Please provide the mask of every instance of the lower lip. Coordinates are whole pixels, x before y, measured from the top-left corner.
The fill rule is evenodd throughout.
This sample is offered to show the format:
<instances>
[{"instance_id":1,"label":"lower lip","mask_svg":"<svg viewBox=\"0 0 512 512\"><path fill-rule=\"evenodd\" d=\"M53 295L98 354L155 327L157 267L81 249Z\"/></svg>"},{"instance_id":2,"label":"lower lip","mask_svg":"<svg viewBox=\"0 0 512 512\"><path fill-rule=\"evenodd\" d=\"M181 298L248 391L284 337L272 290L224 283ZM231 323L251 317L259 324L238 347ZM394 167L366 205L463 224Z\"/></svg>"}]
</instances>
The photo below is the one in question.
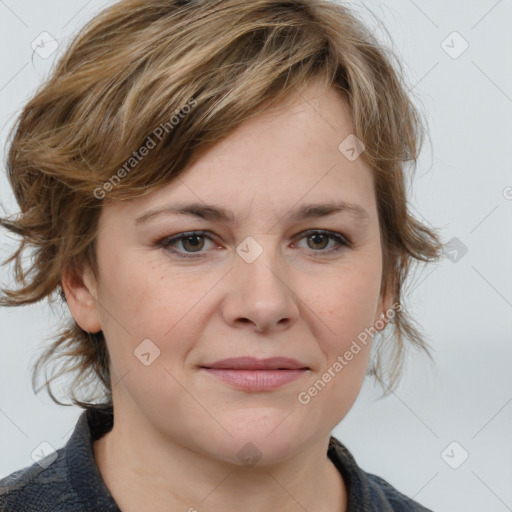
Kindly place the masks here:
<instances>
[{"instance_id":1,"label":"lower lip","mask_svg":"<svg viewBox=\"0 0 512 512\"><path fill-rule=\"evenodd\" d=\"M305 374L308 370L304 369L276 370L242 370L220 369L203 368L203 370L220 380L229 384L241 390L254 392L261 391L269 391L296 380Z\"/></svg>"}]
</instances>

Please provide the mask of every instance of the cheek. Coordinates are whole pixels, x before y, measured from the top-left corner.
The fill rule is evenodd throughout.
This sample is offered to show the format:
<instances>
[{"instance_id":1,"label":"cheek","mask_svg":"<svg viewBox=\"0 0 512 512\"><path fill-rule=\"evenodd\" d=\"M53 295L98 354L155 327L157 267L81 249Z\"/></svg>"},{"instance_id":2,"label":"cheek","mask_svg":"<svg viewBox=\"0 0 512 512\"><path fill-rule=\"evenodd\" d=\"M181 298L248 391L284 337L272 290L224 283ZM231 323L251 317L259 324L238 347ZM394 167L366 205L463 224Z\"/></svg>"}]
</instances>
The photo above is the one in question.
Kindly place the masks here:
<instances>
[{"instance_id":1,"label":"cheek","mask_svg":"<svg viewBox=\"0 0 512 512\"><path fill-rule=\"evenodd\" d=\"M187 297L194 292L184 282L178 271L172 275L156 261L152 254L136 251L131 253L126 251L124 256L104 260L104 266L99 297L104 307L102 313L105 324L109 325L116 320L128 331L144 335L144 329L148 330L147 334L157 331L159 324L163 329L163 323L172 328L174 317L180 314L180 306L189 302Z\"/></svg>"},{"instance_id":2,"label":"cheek","mask_svg":"<svg viewBox=\"0 0 512 512\"><path fill-rule=\"evenodd\" d=\"M381 270L380 263L370 250L366 255L360 254L357 261L332 275L323 288L323 292L310 295L308 305L316 314L315 330L314 335L324 356L324 365L312 377L305 390L304 402L310 400L309 407L325 417L329 425L334 426L345 416L357 397L365 377L370 355L375 313L379 297Z\"/></svg>"},{"instance_id":3,"label":"cheek","mask_svg":"<svg viewBox=\"0 0 512 512\"><path fill-rule=\"evenodd\" d=\"M215 276L202 276L201 279L187 269L177 269L171 272L160 264L154 263L146 256L113 260L111 265L105 265L98 299L103 332L107 340L114 369L119 375L124 374L135 365L138 370L141 363L134 358L134 353L145 339L153 343L144 342L156 353L160 352L158 363L169 362L169 349L172 349L172 359L179 361L183 359L187 351L192 347L201 324L198 320L203 300L219 278Z\"/></svg>"},{"instance_id":4,"label":"cheek","mask_svg":"<svg viewBox=\"0 0 512 512\"><path fill-rule=\"evenodd\" d=\"M324 283L322 291L309 296L308 305L321 321L319 323L318 339L325 339L331 347L341 349L365 329L372 327L379 298L381 273L379 262L372 258L362 258L356 264L349 266L330 276ZM308 282L303 282L304 296L307 296Z\"/></svg>"},{"instance_id":5,"label":"cheek","mask_svg":"<svg viewBox=\"0 0 512 512\"><path fill-rule=\"evenodd\" d=\"M321 321L317 320L315 338L322 353L324 362L302 390L303 394L298 399L299 403L305 407L308 417L321 417L324 425L329 429L333 428L344 418L357 398L366 374L371 350L374 314L379 290L379 281L367 273L365 279L355 275L341 277L329 286L329 293L315 296L316 310Z\"/></svg>"}]
</instances>

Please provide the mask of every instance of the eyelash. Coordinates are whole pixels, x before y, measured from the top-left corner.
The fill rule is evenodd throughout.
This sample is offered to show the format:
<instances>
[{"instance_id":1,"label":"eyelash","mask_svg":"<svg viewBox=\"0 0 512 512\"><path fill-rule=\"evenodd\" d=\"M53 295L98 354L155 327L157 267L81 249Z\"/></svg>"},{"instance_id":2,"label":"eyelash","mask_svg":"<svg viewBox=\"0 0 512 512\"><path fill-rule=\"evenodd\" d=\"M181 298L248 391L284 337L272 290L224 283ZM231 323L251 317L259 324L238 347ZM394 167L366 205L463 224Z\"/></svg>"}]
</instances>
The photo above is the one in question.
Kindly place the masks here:
<instances>
[{"instance_id":1,"label":"eyelash","mask_svg":"<svg viewBox=\"0 0 512 512\"><path fill-rule=\"evenodd\" d=\"M167 237L157 241L156 245L165 249L183 258L190 259L195 259L203 257L204 252L194 253L188 253L171 248L171 244L186 238L197 236L200 237L204 237L213 242L213 240L207 231L193 231L179 234L172 237ZM326 253L330 254L339 252L344 248L352 248L352 243L348 238L335 232L324 230L306 230L298 240L313 235L318 234L327 236L337 242L338 246L327 250L312 251L321 255Z\"/></svg>"}]
</instances>

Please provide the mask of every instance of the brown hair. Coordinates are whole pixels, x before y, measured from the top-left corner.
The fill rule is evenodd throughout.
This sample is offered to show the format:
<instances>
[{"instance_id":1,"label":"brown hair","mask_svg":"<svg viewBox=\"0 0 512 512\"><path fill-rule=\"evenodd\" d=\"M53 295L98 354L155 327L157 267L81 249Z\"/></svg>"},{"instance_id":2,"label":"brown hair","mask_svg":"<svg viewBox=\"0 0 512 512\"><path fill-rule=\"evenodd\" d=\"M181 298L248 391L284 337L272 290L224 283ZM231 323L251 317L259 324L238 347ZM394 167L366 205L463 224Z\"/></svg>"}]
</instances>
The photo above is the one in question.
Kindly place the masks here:
<instances>
[{"instance_id":1,"label":"brown hair","mask_svg":"<svg viewBox=\"0 0 512 512\"><path fill-rule=\"evenodd\" d=\"M21 211L18 218L0 218L0 225L20 237L19 246L3 264L14 263L14 276L19 289L2 289L0 305L15 306L34 303L46 298L52 303L56 293L65 301L60 280L64 268L80 269L87 264L96 272L95 243L98 219L105 199L131 199L151 192L178 177L201 150L231 134L242 122L275 105L319 78L326 87L335 87L352 111L355 135L366 147L362 155L374 171L383 253L382 294L391 287L394 300L402 305L389 326L394 331L377 345L371 374L389 391L395 386L403 363L405 340L429 353L428 345L401 303L402 288L413 262L437 260L442 246L434 232L409 214L406 193L406 164L416 164L424 133L419 113L407 94L397 60L347 8L328 0L122 0L101 12L78 33L45 82L25 106L12 129L7 161L8 177ZM51 361L64 360L64 365L50 376L46 373L43 385L56 403L67 406L53 395L50 382L66 373L75 374L69 395L76 406L87 407L93 400L91 393L82 402L75 393L90 384L102 384L101 399L112 402L108 352L103 334L84 332L71 317L37 361L31 382L35 390L36 374ZM30 249L32 257L30 265L21 259ZM390 362L384 365L380 357L389 350ZM143 165L134 155L141 153L146 148Z\"/></svg>"}]
</instances>

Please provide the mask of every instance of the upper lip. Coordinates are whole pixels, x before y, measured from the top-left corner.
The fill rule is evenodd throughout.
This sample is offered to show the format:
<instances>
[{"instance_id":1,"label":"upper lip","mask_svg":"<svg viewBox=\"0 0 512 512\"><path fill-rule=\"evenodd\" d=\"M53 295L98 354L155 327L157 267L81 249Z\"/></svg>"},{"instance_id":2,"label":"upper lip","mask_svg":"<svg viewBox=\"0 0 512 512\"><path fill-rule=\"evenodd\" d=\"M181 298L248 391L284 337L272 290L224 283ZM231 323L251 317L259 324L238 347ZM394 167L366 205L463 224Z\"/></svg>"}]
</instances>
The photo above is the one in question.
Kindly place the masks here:
<instances>
[{"instance_id":1,"label":"upper lip","mask_svg":"<svg viewBox=\"0 0 512 512\"><path fill-rule=\"evenodd\" d=\"M248 356L231 358L221 360L208 364L202 365L203 368L216 369L254 370L265 370L288 369L309 369L309 367L297 360L285 357L276 357L261 359Z\"/></svg>"}]
</instances>

